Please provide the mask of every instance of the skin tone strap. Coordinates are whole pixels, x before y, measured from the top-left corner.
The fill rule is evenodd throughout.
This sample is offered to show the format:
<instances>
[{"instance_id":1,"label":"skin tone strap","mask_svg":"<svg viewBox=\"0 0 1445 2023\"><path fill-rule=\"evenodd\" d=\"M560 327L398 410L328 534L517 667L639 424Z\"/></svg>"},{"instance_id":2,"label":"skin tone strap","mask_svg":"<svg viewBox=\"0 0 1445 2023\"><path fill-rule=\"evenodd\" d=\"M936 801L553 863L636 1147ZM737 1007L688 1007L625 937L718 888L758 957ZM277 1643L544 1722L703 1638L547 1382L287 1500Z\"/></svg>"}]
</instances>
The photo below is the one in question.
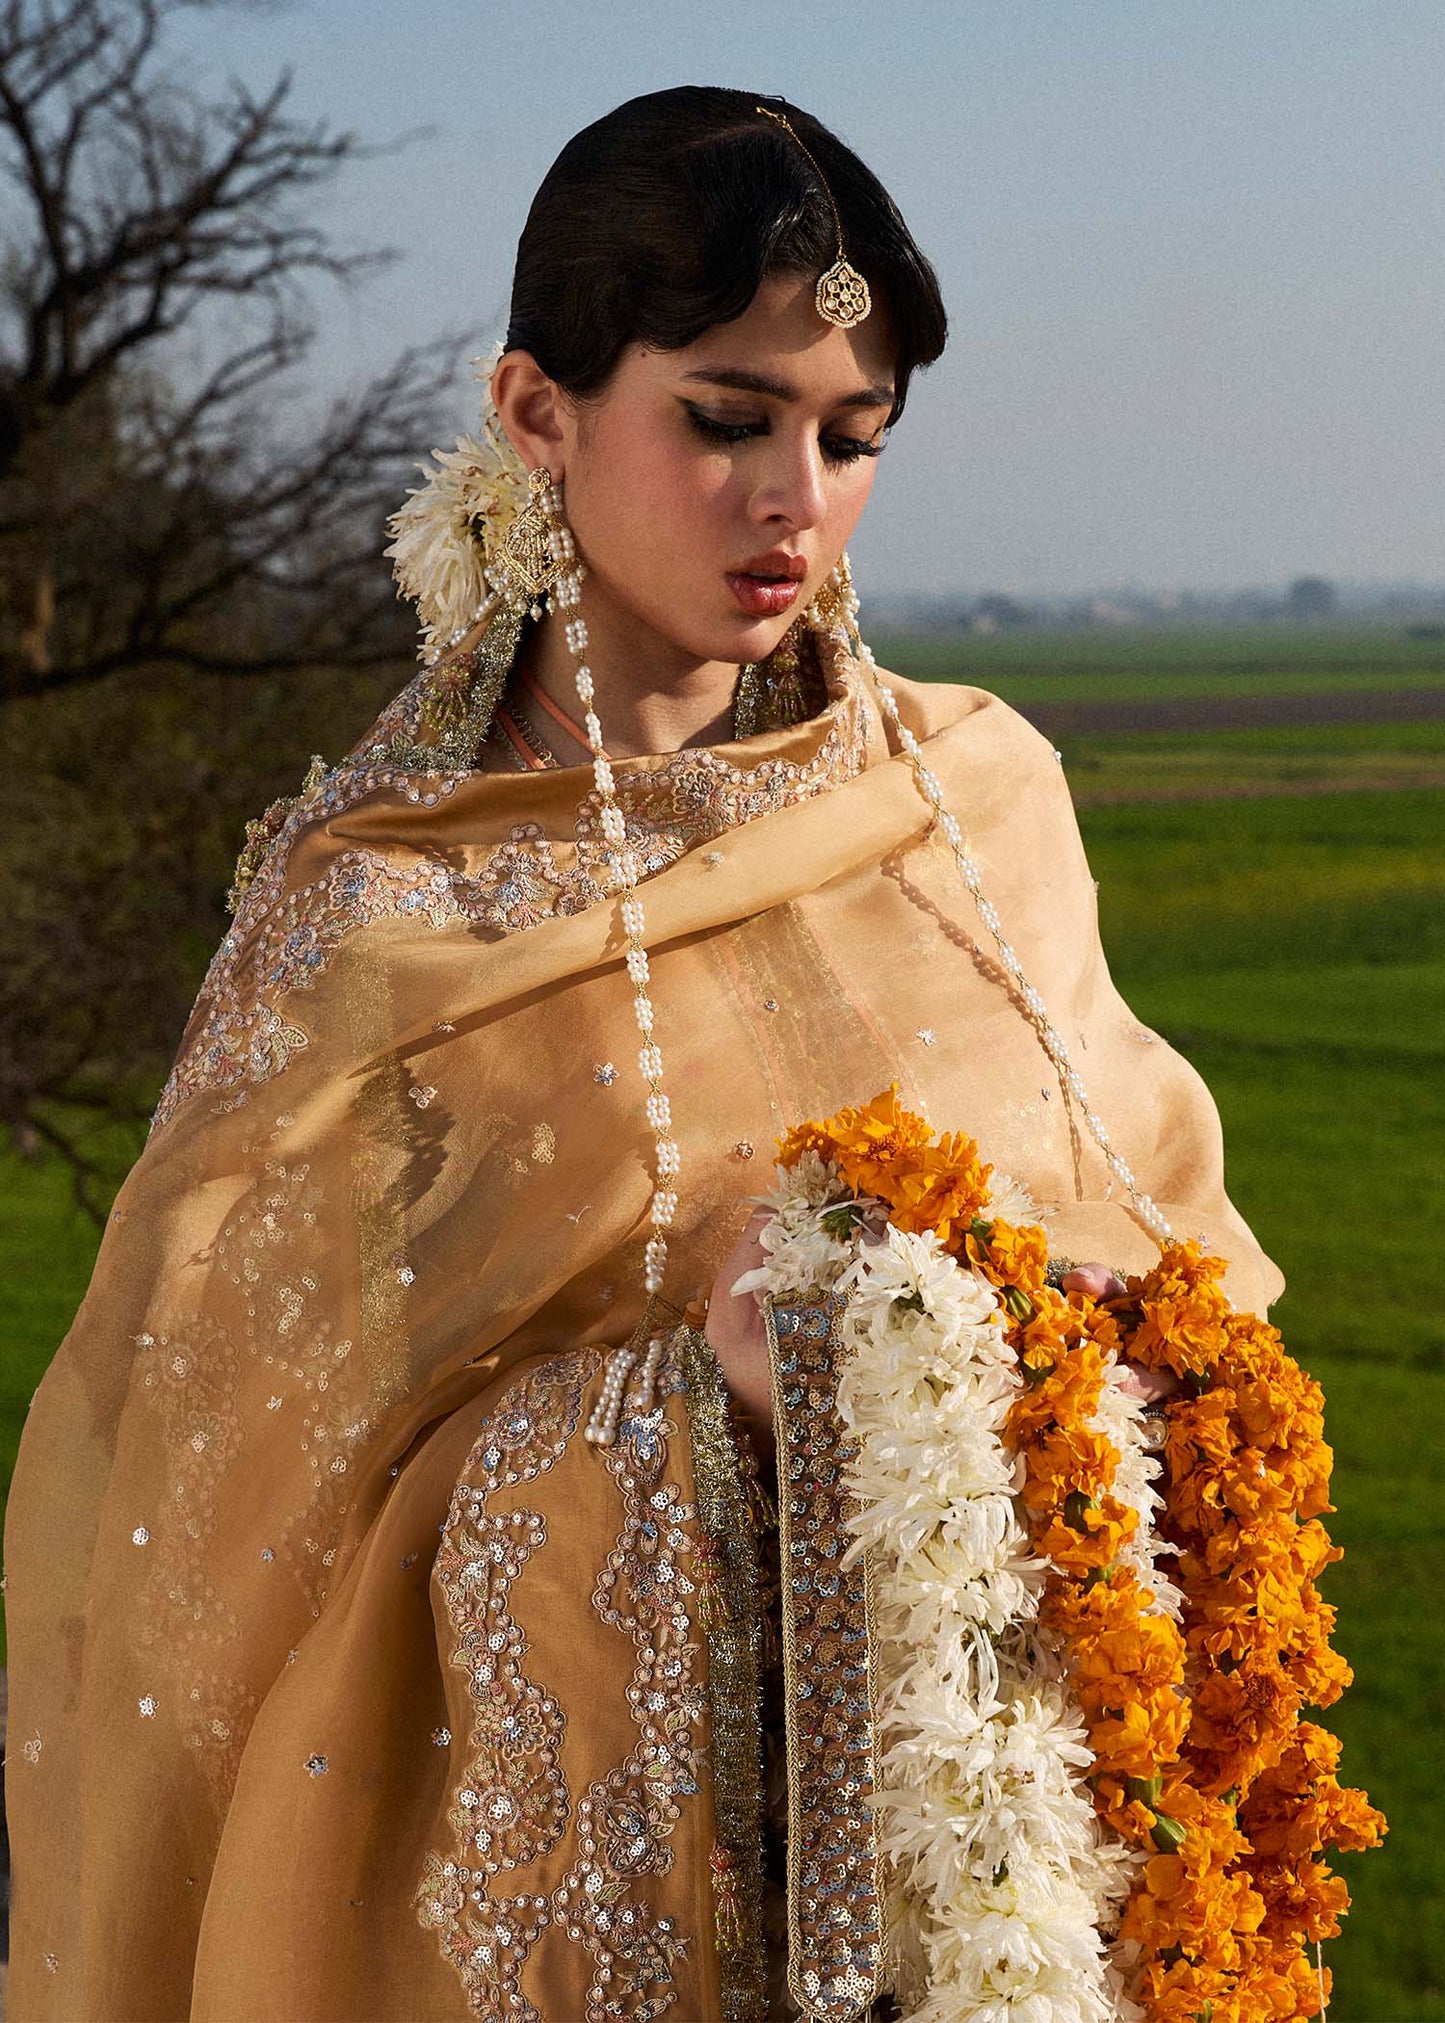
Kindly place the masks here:
<instances>
[{"instance_id":1,"label":"skin tone strap","mask_svg":"<svg viewBox=\"0 0 1445 2023\"><path fill-rule=\"evenodd\" d=\"M533 701L561 727L582 749L588 749L587 737L583 728L569 715L542 689L529 672L524 671L521 676L522 684ZM599 748L600 756L610 761L610 755L603 748Z\"/></svg>"}]
</instances>

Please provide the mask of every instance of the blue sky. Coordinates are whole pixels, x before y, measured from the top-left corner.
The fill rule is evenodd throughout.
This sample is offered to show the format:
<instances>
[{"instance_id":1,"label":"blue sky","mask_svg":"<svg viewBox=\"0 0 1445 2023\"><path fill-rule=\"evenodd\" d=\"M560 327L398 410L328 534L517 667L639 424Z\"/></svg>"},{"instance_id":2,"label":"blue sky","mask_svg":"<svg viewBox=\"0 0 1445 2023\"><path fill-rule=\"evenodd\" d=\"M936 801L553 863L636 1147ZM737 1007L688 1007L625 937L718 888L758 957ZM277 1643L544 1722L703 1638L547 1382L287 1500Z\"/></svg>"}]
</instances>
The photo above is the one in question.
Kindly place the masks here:
<instances>
[{"instance_id":1,"label":"blue sky","mask_svg":"<svg viewBox=\"0 0 1445 2023\"><path fill-rule=\"evenodd\" d=\"M439 329L474 330L479 351L500 335L516 238L535 184L570 133L630 94L688 80L783 92L835 127L881 174L940 271L955 333L945 358L917 384L854 551L864 589L1045 591L1132 584L1162 589L1276 582L1305 570L1355 578L1445 577L1445 258L1445 6L1388 0L901 0L871 6L490 0L303 0L192 19L186 66L264 80L283 64L296 70L296 106L379 140L427 129L396 155L360 166L322 200L325 219L343 241L399 245L407 257L355 299L327 305L317 373L336 386ZM472 425L472 391L460 387L455 427Z\"/></svg>"}]
</instances>

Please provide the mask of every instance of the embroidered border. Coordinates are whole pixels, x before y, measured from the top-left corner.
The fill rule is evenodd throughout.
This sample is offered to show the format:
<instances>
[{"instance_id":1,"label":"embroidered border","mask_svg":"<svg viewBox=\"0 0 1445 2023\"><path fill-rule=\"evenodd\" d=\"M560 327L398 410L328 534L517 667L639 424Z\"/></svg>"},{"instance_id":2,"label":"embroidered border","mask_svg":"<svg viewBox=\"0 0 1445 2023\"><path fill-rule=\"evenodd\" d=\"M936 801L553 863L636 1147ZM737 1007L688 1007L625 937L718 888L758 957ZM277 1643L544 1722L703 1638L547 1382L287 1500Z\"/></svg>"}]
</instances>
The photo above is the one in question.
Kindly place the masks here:
<instances>
[{"instance_id":1,"label":"embroidered border","mask_svg":"<svg viewBox=\"0 0 1445 2023\"><path fill-rule=\"evenodd\" d=\"M756 1541L729 1419L726 1388L711 1345L702 1331L684 1325L673 1338L689 1390L689 1423L700 1532L698 1559L699 1616L707 1641L715 1821L720 1860L726 1859L737 1923L718 1918L718 1949L723 2023L755 2023L766 2013L766 1980L761 1931L761 1741L758 1698L761 1639Z\"/></svg>"},{"instance_id":2,"label":"embroidered border","mask_svg":"<svg viewBox=\"0 0 1445 2023\"><path fill-rule=\"evenodd\" d=\"M555 1466L576 1432L586 1386L600 1365L597 1351L584 1350L541 1364L512 1385L484 1421L453 1493L434 1572L455 1634L450 1663L466 1675L473 1714L465 1767L447 1814L457 1847L455 1859L429 1852L414 1900L420 1924L435 1931L477 2014L518 2023L544 2023L519 1990L527 1955L555 1915L547 1897L525 1892L501 1899L488 1896L489 1878L537 1859L556 1843L566 1824L570 1804L560 1758L566 1719L560 1704L521 1671L527 1640L507 1608L511 1586L546 1538L545 1518L537 1511L490 1512L485 1501L492 1491L533 1480Z\"/></svg>"},{"instance_id":3,"label":"embroidered border","mask_svg":"<svg viewBox=\"0 0 1445 2023\"><path fill-rule=\"evenodd\" d=\"M697 1590L680 1563L694 1552L695 1507L682 1501L677 1483L663 1481L669 1437L677 1431L663 1402L648 1413L623 1416L614 1445L600 1450L623 1498L624 1519L617 1541L597 1579L592 1603L600 1619L632 1638L637 1658L626 1696L640 1739L621 1764L593 1783L577 1805L578 1858L553 1894L553 1913L596 1962L585 2005L585 2023L621 2018L630 2023L653 2023L674 2007L677 1989L673 1967L691 1942L671 1917L655 1917L634 1889L635 1879L669 1873L675 1856L670 1839L684 1799L697 1794L698 1735L705 1699L694 1678L697 1649L687 1601ZM658 1377L662 1398L685 1388L670 1353Z\"/></svg>"},{"instance_id":4,"label":"embroidered border","mask_svg":"<svg viewBox=\"0 0 1445 2023\"><path fill-rule=\"evenodd\" d=\"M788 1878L789 1990L805 2017L821 2023L853 2023L880 1992L882 1943L880 1872L872 1797L878 1786L871 1586L866 1559L841 1565L852 1536L846 1528L842 1471L857 1450L836 1412L837 1320L844 1302L825 1294L802 1301L765 1305L779 1450L779 1534L789 1794Z\"/></svg>"}]
</instances>

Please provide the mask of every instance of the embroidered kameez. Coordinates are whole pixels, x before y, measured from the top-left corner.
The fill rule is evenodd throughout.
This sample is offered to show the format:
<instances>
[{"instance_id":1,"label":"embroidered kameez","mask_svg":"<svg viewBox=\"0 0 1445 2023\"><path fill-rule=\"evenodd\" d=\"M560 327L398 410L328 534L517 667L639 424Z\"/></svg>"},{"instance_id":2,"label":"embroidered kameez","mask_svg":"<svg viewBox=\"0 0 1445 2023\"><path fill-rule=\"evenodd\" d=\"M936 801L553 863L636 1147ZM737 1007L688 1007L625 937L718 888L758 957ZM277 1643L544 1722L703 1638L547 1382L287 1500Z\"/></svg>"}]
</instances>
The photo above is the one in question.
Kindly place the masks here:
<instances>
[{"instance_id":1,"label":"embroidered kameez","mask_svg":"<svg viewBox=\"0 0 1445 2023\"><path fill-rule=\"evenodd\" d=\"M752 1525L707 1344L673 1312L658 1402L605 1451L583 1440L607 1351L636 1329L650 1177L631 1004L590 775L572 768L478 770L514 642L492 640L409 686L347 760L270 817L166 1087L148 1148L119 1195L87 1298L35 1401L22 1444L5 1535L12 1665L7 1793L16 1874L10 1999L16 2023L513 2019L705 2022L780 2014L778 1732L756 1571L774 1547ZM1135 1268L1152 1255L995 967L858 663L826 637L804 714L714 748L617 763L618 796L647 874L647 922L686 1185L673 1238L676 1286L706 1285L728 1252L781 1129L897 1082L907 1103L968 1132L1051 1211L1057 1250ZM1132 1167L1178 1228L1228 1257L1236 1303L1262 1309L1281 1283L1225 1197L1216 1113L1199 1079L1114 993L1098 942L1093 888L1055 755L1012 710L972 688L896 684L903 710L970 836L993 899ZM773 1755L763 1779L760 1691Z\"/></svg>"}]
</instances>

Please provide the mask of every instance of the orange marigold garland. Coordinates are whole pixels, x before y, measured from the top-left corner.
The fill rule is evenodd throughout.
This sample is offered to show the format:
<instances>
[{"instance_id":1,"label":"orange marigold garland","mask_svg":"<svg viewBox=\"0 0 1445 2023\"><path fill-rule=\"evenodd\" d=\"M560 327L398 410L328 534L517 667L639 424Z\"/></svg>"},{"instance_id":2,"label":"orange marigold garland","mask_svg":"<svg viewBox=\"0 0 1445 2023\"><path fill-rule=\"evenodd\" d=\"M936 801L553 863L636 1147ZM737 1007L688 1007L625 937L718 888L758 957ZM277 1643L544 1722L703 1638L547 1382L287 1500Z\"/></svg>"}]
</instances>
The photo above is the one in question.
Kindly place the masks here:
<instances>
[{"instance_id":1,"label":"orange marigold garland","mask_svg":"<svg viewBox=\"0 0 1445 2023\"><path fill-rule=\"evenodd\" d=\"M1263 1318L1234 1312L1220 1284L1225 1265L1190 1243L1169 1243L1152 1271L1129 1278L1125 1295L1103 1302L1051 1287L1043 1229L989 1214L991 1171L966 1135L936 1135L888 1089L865 1105L789 1132L778 1156L790 1168L806 1150L834 1163L843 1187L882 1203L898 1229L931 1235L996 1289L1026 1383L1010 1413L1006 1438L1023 1460L1021 1497L1034 1549L1051 1564L1043 1615L1064 1640L1093 1755L1094 1806L1123 1839L1146 1852L1120 1932L1135 1954L1132 1994L1156 2023L1295 2023L1319 2015L1329 1984L1304 1947L1337 1933L1349 1893L1324 1856L1378 1844L1386 1824L1364 1795L1337 1784L1338 1741L1300 1715L1332 1703L1351 1680L1350 1667L1328 1647L1335 1616L1314 1583L1340 1552L1324 1531L1332 1455L1323 1438L1323 1395ZM1173 1622L1128 1556L1139 1516L1113 1492L1121 1454L1096 1422L1112 1357L1181 1379L1167 1408L1159 1534L1175 1550L1183 1619Z\"/></svg>"}]
</instances>

